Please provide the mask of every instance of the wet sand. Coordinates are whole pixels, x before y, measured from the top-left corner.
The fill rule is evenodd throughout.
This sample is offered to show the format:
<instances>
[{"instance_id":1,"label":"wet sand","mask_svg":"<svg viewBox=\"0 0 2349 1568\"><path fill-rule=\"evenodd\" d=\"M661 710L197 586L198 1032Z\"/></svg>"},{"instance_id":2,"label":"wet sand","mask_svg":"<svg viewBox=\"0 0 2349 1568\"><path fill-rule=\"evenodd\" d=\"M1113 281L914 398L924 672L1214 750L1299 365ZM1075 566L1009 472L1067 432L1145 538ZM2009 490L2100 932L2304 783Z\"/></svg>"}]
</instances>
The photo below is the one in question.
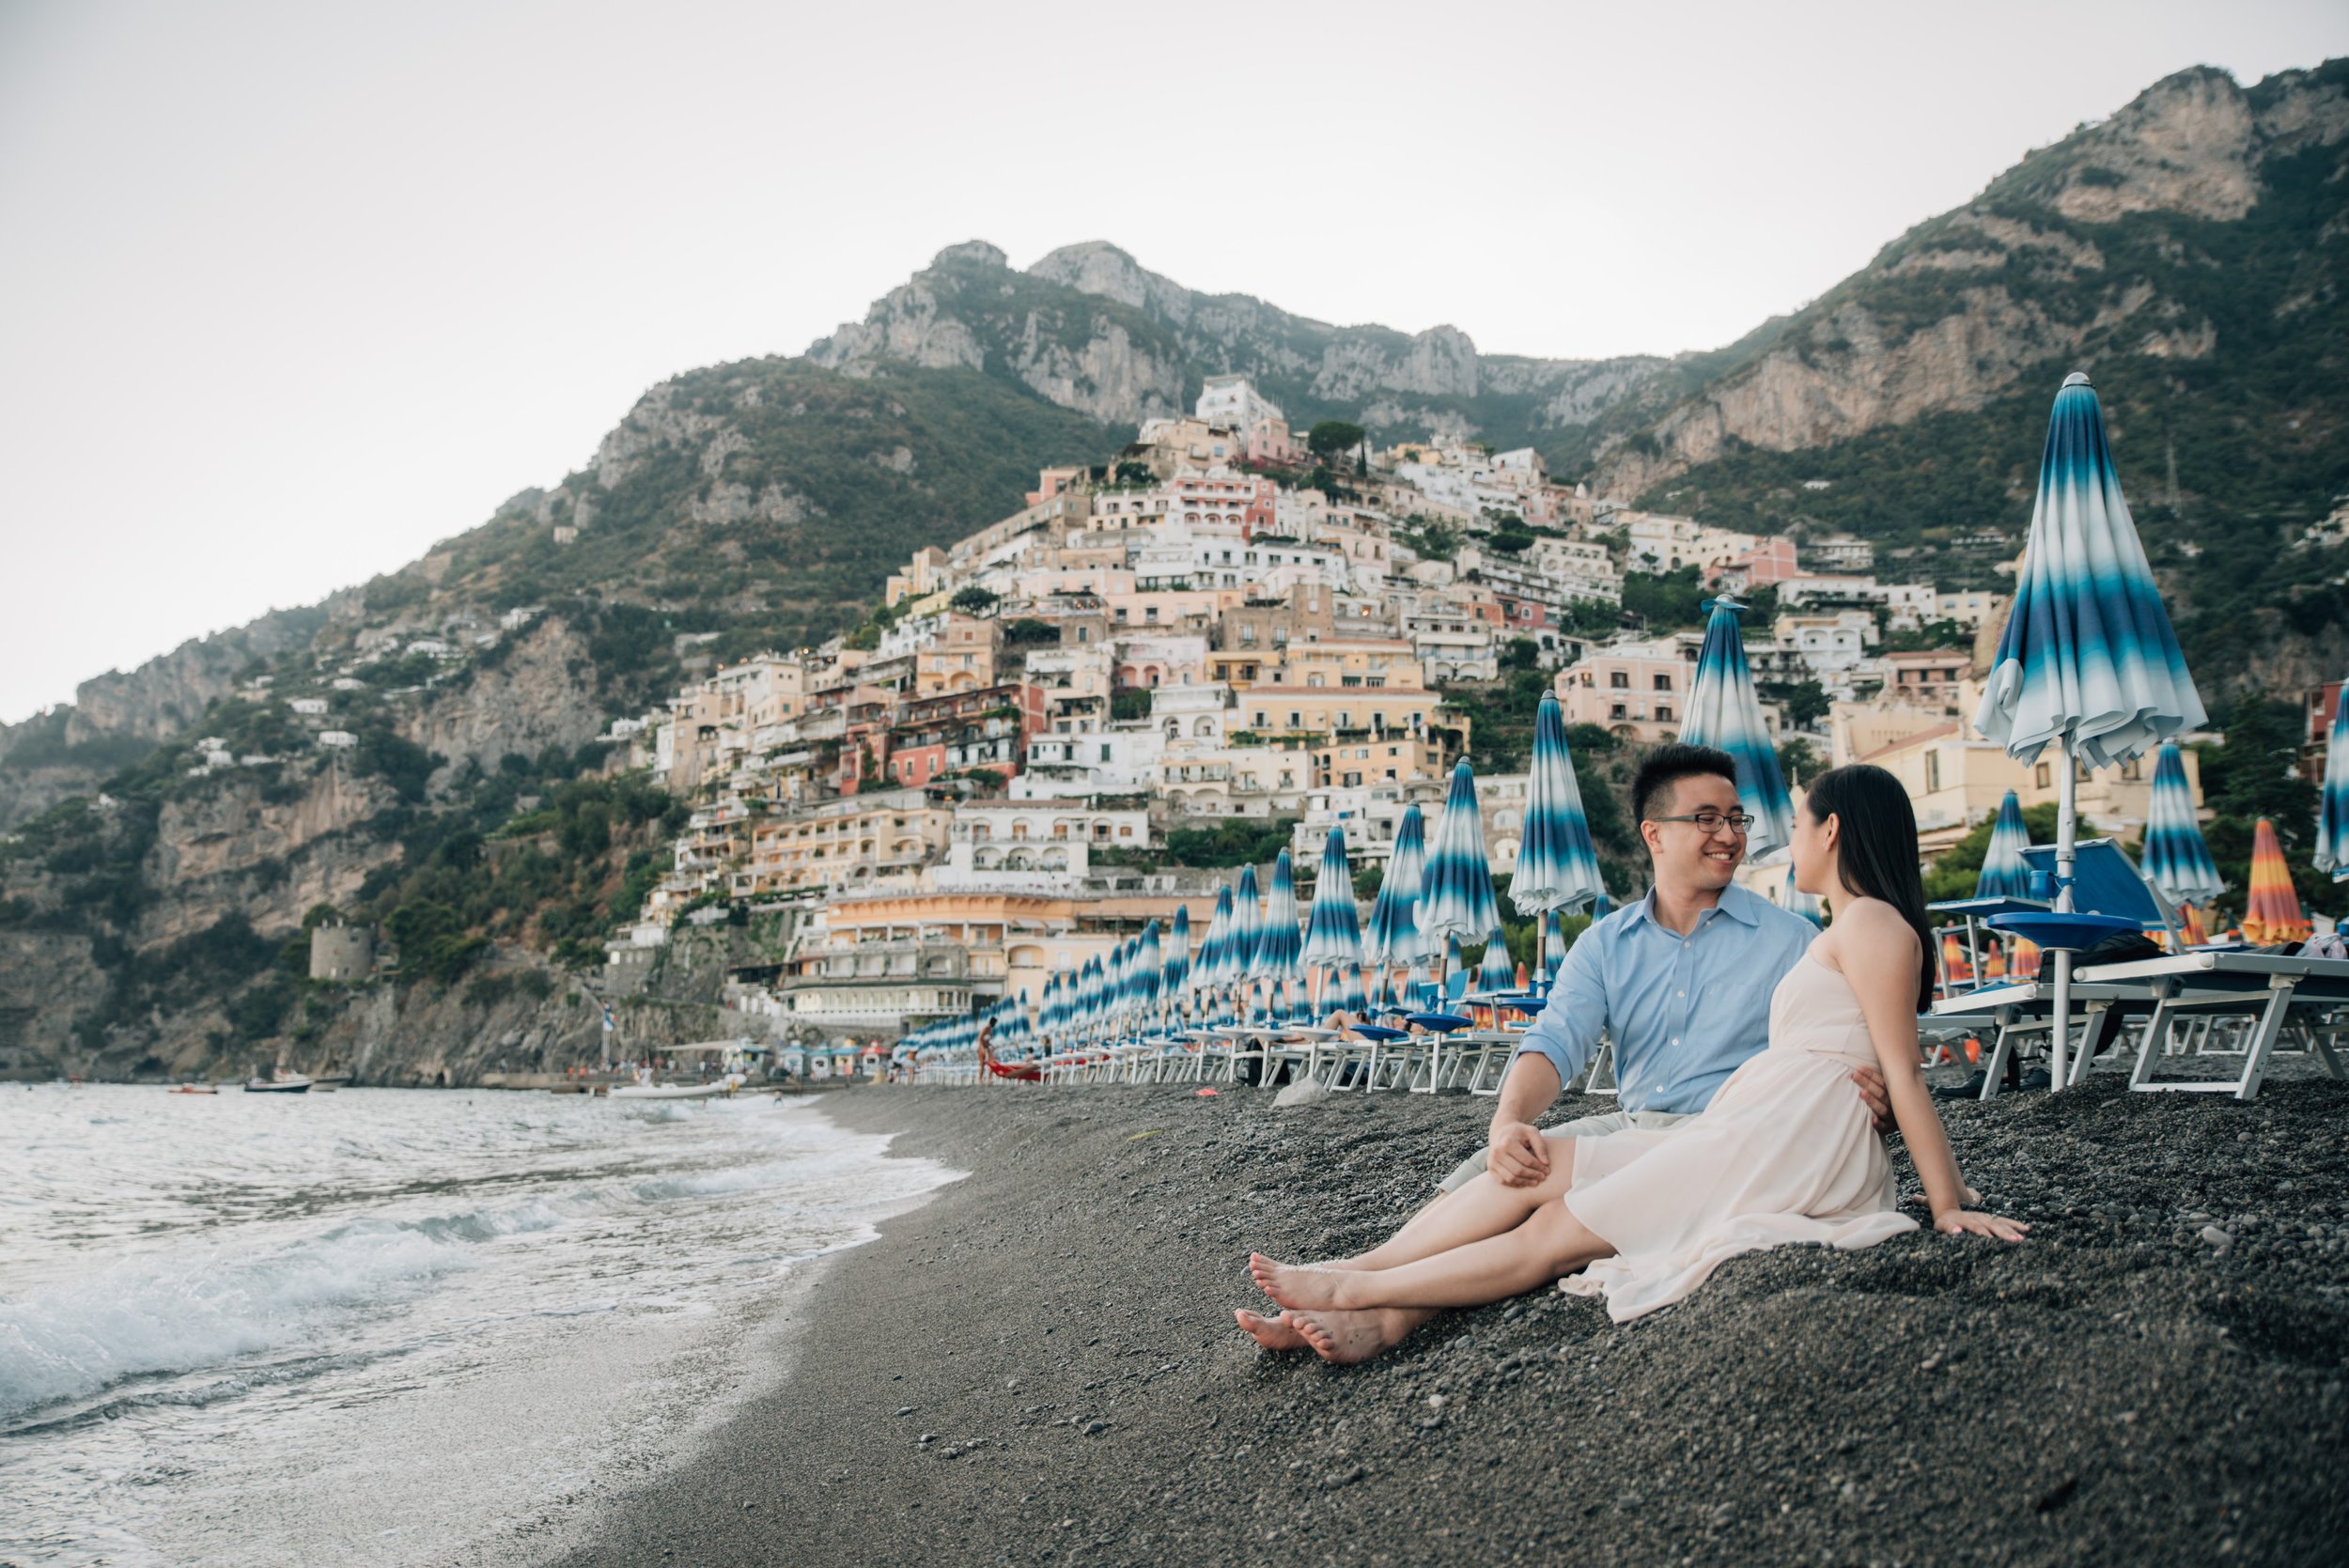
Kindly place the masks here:
<instances>
[{"instance_id":1,"label":"wet sand","mask_svg":"<svg viewBox=\"0 0 2349 1568\"><path fill-rule=\"evenodd\" d=\"M1626 1327L1555 1290L1440 1318L1380 1361L1349 1370L1258 1349L1233 1327L1231 1309L1264 1305L1244 1272L1251 1248L1295 1258L1342 1254L1379 1239L1428 1197L1433 1180L1481 1140L1489 1100L1378 1094L1284 1111L1247 1089L1199 1098L1187 1086L863 1090L827 1099L826 1114L972 1173L831 1265L795 1315L788 1382L748 1402L689 1465L605 1512L569 1564L1675 1561L2332 1562L2348 1532L2349 1083L2277 1081L2250 1107L2216 1095L2129 1095L2117 1081L1945 1110L1961 1163L1991 1204L2037 1227L2022 1246L1919 1233L1856 1254L1796 1249L1734 1260L1688 1302ZM1567 1099L1557 1119L1600 1108Z\"/></svg>"}]
</instances>

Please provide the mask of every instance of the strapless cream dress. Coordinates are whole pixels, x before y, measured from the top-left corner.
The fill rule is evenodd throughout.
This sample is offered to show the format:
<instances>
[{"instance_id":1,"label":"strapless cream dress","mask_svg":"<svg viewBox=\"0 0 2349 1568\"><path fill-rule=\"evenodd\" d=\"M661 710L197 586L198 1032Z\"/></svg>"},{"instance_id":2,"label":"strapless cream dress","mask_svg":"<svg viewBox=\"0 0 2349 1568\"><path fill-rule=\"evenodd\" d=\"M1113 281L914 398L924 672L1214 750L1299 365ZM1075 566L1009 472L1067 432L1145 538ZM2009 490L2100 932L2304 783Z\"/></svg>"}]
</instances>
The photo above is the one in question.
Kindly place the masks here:
<instances>
[{"instance_id":1,"label":"strapless cream dress","mask_svg":"<svg viewBox=\"0 0 2349 1568\"><path fill-rule=\"evenodd\" d=\"M1856 1250L1918 1228L1916 1221L1899 1212L1889 1156L1849 1076L1854 1068L1878 1064L1859 1001L1843 975L1806 954L1772 993L1768 1048L1745 1062L1723 1084L1701 1117L1673 1128L1574 1139L1573 1183L1563 1201L1581 1222L1615 1247L1617 1253L1560 1282L1566 1293L1605 1296L1613 1321L1626 1322L1684 1298L1729 1257L1774 1247L1809 1242Z\"/></svg>"}]
</instances>

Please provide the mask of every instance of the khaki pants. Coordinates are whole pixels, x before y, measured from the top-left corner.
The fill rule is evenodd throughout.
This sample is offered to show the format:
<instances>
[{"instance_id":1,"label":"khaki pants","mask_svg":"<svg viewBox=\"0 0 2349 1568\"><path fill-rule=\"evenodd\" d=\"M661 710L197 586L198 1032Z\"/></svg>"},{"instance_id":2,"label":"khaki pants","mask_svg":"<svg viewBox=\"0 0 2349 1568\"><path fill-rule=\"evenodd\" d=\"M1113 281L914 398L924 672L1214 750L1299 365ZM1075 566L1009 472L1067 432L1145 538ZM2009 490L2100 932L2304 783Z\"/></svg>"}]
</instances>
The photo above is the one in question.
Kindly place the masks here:
<instances>
[{"instance_id":1,"label":"khaki pants","mask_svg":"<svg viewBox=\"0 0 2349 1568\"><path fill-rule=\"evenodd\" d=\"M1586 1117L1541 1129L1544 1137L1552 1140L1604 1136L1631 1128L1661 1130L1692 1119L1692 1114L1618 1110ZM1455 1191L1486 1170L1488 1150L1481 1149L1455 1168L1438 1184L1440 1191L1448 1193ZM1552 1150L1552 1159L1570 1155L1570 1151Z\"/></svg>"}]
</instances>

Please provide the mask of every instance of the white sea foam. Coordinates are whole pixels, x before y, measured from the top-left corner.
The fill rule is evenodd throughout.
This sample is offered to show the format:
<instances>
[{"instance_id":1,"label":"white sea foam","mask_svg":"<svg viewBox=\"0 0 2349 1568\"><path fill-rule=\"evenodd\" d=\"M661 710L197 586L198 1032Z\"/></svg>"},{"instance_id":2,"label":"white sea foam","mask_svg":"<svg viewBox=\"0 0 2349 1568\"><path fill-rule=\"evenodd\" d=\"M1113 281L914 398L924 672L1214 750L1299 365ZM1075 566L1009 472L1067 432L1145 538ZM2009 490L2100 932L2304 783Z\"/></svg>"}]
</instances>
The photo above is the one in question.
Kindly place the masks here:
<instances>
[{"instance_id":1,"label":"white sea foam","mask_svg":"<svg viewBox=\"0 0 2349 1568\"><path fill-rule=\"evenodd\" d=\"M338 1307L382 1300L467 1265L464 1245L410 1226L351 1229L294 1250L246 1258L221 1256L134 1262L110 1268L63 1287L0 1305L0 1419L12 1419L58 1401L83 1398L136 1374L198 1369L277 1349L314 1331L320 1316Z\"/></svg>"},{"instance_id":2,"label":"white sea foam","mask_svg":"<svg viewBox=\"0 0 2349 1568\"><path fill-rule=\"evenodd\" d=\"M883 1141L836 1130L807 1109L752 1101L634 1110L583 1098L348 1092L319 1101L63 1089L24 1095L0 1130L0 1559L74 1567L149 1561L226 1568L350 1560L399 1566L476 1559L481 1533L506 1516L518 1476L548 1491L574 1490L599 1465L639 1474L692 1413L744 1383L739 1343L780 1298L773 1285L807 1260L871 1238L876 1220L953 1175L927 1161L881 1157ZM393 1456L357 1490L335 1484L357 1454Z\"/></svg>"}]
</instances>

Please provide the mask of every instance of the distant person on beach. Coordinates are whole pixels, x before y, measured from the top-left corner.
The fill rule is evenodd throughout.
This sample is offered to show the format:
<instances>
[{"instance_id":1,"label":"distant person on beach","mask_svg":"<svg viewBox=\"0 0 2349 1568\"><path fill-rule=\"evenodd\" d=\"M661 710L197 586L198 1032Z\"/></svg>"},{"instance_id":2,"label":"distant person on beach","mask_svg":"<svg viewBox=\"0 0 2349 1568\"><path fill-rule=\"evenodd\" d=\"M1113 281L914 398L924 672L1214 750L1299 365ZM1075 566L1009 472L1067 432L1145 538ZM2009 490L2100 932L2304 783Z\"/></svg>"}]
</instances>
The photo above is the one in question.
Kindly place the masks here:
<instances>
[{"instance_id":1,"label":"distant person on beach","mask_svg":"<svg viewBox=\"0 0 2349 1568\"><path fill-rule=\"evenodd\" d=\"M1270 1348L1306 1348L1341 1364L1378 1355L1443 1307L1484 1304L1564 1277L1573 1293L1606 1296L1612 1318L1624 1322L1683 1298L1732 1255L1796 1242L1860 1248L1916 1228L1898 1209L1889 1159L1869 1110L1848 1081L1864 1065L1875 1068L1921 1178L1937 1229L2019 1241L2028 1226L1973 1211L1923 1079L1915 1022L1930 997L1934 972L1911 806L1897 778L1863 764L1831 770L1813 781L1797 823L1793 847L1797 886L1833 902L1837 923L1780 976L1768 1001L1767 1048L1726 1075L1700 1115L1673 1127L1634 1127L1565 1143L1532 1184L1503 1178L1503 1149L1522 1160L1529 1152L1496 1130L1494 1169L1431 1206L1379 1249L1330 1264L1296 1265L1252 1254L1251 1276L1283 1310L1278 1317L1238 1312L1241 1327ZM1641 813L1664 892L1663 824L1688 814L1655 816ZM1721 819L1735 810L1734 790L1713 811Z\"/></svg>"},{"instance_id":2,"label":"distant person on beach","mask_svg":"<svg viewBox=\"0 0 2349 1568\"><path fill-rule=\"evenodd\" d=\"M1490 1125L1488 1143L1441 1179L1439 1197L1405 1226L1393 1242L1414 1237L1475 1183L1533 1191L1583 1140L1629 1132L1657 1133L1694 1120L1734 1071L1767 1047L1771 988L1797 964L1818 933L1810 922L1734 885L1750 822L1738 802L1734 758L1717 749L1669 743L1649 753L1635 774L1630 806L1652 862L1653 887L1646 896L1587 929L1568 952L1547 1006L1509 1065ZM1603 1037L1612 1037L1618 1090L1617 1109L1539 1130L1532 1122L1589 1063ZM1883 1077L1869 1065L1851 1075L1879 1132L1892 1126ZM1246 1312L1241 1325L1266 1343L1295 1343L1275 1320Z\"/></svg>"}]
</instances>

